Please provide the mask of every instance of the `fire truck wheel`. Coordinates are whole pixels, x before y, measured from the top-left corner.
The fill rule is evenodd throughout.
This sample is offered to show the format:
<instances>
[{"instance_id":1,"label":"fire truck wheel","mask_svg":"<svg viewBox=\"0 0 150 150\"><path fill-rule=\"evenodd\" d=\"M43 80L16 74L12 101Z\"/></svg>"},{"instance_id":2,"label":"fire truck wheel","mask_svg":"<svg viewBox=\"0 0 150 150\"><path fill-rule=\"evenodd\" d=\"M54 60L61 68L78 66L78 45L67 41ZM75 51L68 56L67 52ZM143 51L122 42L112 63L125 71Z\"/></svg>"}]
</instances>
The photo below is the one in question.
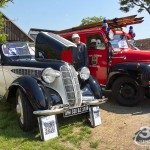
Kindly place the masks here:
<instances>
[{"instance_id":1,"label":"fire truck wheel","mask_svg":"<svg viewBox=\"0 0 150 150\"><path fill-rule=\"evenodd\" d=\"M137 82L133 79L129 77L125 76L118 78L114 83L112 87L112 91L113 97L119 104L126 106L133 106L137 104L144 96L143 95L143 91L142 89Z\"/></svg>"},{"instance_id":2,"label":"fire truck wheel","mask_svg":"<svg viewBox=\"0 0 150 150\"><path fill-rule=\"evenodd\" d=\"M35 124L35 116L33 114L33 110L25 95L20 88L19 90L18 88L16 95L16 105L17 117L20 127L23 131L28 131L32 130Z\"/></svg>"}]
</instances>

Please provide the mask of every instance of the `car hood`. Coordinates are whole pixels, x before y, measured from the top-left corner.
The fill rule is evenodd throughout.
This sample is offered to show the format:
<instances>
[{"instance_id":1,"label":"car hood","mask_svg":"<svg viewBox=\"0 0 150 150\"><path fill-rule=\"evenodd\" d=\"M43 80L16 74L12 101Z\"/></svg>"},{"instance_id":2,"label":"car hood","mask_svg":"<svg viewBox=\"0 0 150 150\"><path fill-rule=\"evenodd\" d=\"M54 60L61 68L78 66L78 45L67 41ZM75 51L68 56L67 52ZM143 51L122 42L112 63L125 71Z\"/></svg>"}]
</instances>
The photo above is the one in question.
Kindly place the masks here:
<instances>
[{"instance_id":1,"label":"car hood","mask_svg":"<svg viewBox=\"0 0 150 150\"><path fill-rule=\"evenodd\" d=\"M121 51L123 52L118 55L125 56L126 57L125 61L128 62L150 62L150 51L142 50L123 50L125 51Z\"/></svg>"},{"instance_id":2,"label":"car hood","mask_svg":"<svg viewBox=\"0 0 150 150\"><path fill-rule=\"evenodd\" d=\"M52 59L63 60L62 58L63 54L65 51L69 51L71 52L73 47L76 47L76 45L68 40L67 40L60 36L52 33L42 32L41 32L37 35L35 45L35 59L41 60L42 59Z\"/></svg>"},{"instance_id":3,"label":"car hood","mask_svg":"<svg viewBox=\"0 0 150 150\"><path fill-rule=\"evenodd\" d=\"M52 68L56 70L60 70L60 67L64 65L69 65L69 64L63 61L52 60L48 60L38 61L34 59L28 59L30 60L24 59L18 59L16 60L10 61L8 65L11 66L27 67L42 68L48 68L48 67Z\"/></svg>"}]
</instances>

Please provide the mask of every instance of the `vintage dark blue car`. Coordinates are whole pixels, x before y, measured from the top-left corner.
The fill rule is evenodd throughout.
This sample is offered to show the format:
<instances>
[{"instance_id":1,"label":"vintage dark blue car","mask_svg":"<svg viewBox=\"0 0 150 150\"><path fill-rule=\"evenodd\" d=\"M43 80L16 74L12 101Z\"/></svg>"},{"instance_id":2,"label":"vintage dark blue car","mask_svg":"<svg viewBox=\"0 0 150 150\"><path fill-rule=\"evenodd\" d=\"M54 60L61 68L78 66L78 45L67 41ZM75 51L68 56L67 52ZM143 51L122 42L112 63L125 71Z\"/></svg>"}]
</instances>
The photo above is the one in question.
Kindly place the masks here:
<instances>
[{"instance_id":1,"label":"vintage dark blue car","mask_svg":"<svg viewBox=\"0 0 150 150\"><path fill-rule=\"evenodd\" d=\"M72 65L63 61L51 59L55 55L56 59L60 55L62 51L69 48L70 49L76 46L72 43L54 34L43 33L39 33L36 40L35 47L35 56L31 55L30 48L27 43L24 42L4 43L0 45L0 101L7 101L15 104L19 123L20 127L25 131L33 130L35 124L35 120L36 116L44 116L56 114L64 114L64 116L70 116L80 114L88 111L90 105L98 105L104 103L107 99L102 97L101 88L97 81L91 76L88 68L86 67L81 68L79 71L76 71Z\"/></svg>"}]
</instances>

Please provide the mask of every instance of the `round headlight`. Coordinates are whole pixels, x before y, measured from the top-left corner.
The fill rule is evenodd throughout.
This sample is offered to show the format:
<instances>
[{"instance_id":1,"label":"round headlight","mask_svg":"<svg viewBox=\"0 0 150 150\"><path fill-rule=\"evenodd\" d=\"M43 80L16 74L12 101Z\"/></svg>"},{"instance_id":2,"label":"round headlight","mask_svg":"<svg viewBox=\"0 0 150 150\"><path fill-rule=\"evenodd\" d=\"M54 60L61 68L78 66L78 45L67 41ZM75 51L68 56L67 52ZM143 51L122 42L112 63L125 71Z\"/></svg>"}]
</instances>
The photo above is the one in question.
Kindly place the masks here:
<instances>
[{"instance_id":1,"label":"round headlight","mask_svg":"<svg viewBox=\"0 0 150 150\"><path fill-rule=\"evenodd\" d=\"M81 79L85 80L89 79L90 75L90 71L87 67L83 67L83 69L82 67L79 73Z\"/></svg>"},{"instance_id":2,"label":"round headlight","mask_svg":"<svg viewBox=\"0 0 150 150\"><path fill-rule=\"evenodd\" d=\"M51 68L46 68L42 73L42 79L47 83L51 83L55 81L53 80L57 79L55 78L59 76L59 75L56 71Z\"/></svg>"}]
</instances>

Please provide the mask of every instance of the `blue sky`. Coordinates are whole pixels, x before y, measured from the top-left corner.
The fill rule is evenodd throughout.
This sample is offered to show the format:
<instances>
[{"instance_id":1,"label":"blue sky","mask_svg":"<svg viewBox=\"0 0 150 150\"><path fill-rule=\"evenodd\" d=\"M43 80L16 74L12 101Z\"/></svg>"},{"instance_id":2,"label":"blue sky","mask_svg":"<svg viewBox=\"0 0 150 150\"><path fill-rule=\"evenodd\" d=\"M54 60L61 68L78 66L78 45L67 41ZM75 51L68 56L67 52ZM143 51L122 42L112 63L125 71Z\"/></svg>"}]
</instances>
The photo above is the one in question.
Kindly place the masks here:
<instances>
[{"instance_id":1,"label":"blue sky","mask_svg":"<svg viewBox=\"0 0 150 150\"><path fill-rule=\"evenodd\" d=\"M139 14L137 12L135 7L132 11L128 13L124 13L119 10L119 0L107 0L103 1L97 0L42 0L14 0L14 3L8 3L6 8L2 9L1 7L0 11L1 11L12 20L14 20L14 23L20 27L21 29L27 33L30 29L31 28L38 28L54 30L59 30L69 28L80 25L82 19L86 17L101 16L105 17L109 19L112 19L116 17L122 17L130 15L138 14L138 17L144 16L144 23L140 24L134 26L134 30L136 34L136 39L150 38L150 15L145 11ZM128 27L123 30L128 31Z\"/></svg>"}]
</instances>

